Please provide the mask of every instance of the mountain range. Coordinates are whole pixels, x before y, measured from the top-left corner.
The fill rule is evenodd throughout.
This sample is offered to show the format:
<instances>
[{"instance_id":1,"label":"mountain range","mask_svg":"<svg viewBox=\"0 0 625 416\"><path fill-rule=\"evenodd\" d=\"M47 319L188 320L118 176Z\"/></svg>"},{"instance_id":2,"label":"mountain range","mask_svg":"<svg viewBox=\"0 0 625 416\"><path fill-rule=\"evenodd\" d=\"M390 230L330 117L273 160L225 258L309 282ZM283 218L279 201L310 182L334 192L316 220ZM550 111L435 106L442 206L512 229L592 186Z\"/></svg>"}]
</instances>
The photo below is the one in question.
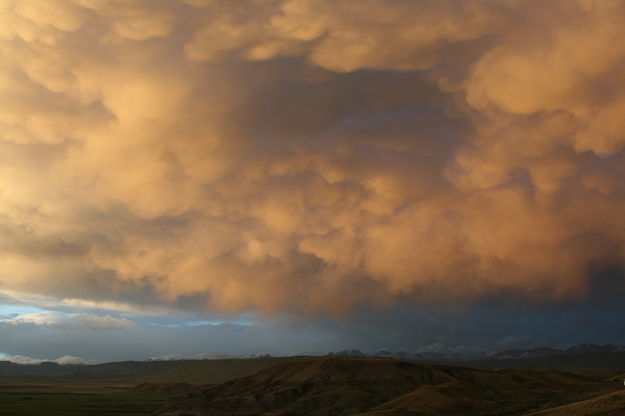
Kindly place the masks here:
<instances>
[{"instance_id":1,"label":"mountain range","mask_svg":"<svg viewBox=\"0 0 625 416\"><path fill-rule=\"evenodd\" d=\"M412 352L402 351L394 352L383 350L375 352L366 352L356 349L345 350L329 353L328 356L347 357L393 358L402 360L406 360L439 363L464 363L476 361L489 361L519 359L553 356L566 356L584 354L625 352L625 347L619 347L609 344L605 345L589 344L585 343L572 346L566 349L562 349L549 347L539 347L528 349L509 349L496 352L465 351L459 352Z\"/></svg>"}]
</instances>

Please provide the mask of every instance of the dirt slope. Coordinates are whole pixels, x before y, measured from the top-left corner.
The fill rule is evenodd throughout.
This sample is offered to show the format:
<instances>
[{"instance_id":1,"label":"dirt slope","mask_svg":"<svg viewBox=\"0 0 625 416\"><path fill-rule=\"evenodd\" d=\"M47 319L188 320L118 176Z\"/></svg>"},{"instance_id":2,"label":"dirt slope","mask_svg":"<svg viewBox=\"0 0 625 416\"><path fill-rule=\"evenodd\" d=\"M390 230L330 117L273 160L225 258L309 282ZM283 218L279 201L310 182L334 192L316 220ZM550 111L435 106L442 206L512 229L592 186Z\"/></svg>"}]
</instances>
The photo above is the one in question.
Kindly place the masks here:
<instances>
[{"instance_id":1,"label":"dirt slope","mask_svg":"<svg viewBox=\"0 0 625 416\"><path fill-rule=\"evenodd\" d=\"M625 391L617 391L586 400L530 414L526 416L621 416L625 415Z\"/></svg>"}]
</instances>

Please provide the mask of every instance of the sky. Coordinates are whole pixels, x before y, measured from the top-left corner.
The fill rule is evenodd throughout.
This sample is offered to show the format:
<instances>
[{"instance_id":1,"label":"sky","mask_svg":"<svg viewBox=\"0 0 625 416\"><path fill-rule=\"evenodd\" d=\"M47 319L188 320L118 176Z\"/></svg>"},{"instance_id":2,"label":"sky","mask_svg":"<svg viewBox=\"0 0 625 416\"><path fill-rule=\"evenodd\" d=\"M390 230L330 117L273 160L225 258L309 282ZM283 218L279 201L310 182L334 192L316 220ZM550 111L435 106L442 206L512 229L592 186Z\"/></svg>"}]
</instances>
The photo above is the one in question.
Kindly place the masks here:
<instances>
[{"instance_id":1,"label":"sky","mask_svg":"<svg viewBox=\"0 0 625 416\"><path fill-rule=\"evenodd\" d=\"M322 353L348 348L423 351L484 351L545 345L563 347L582 342L625 344L625 0L87 0L0 0L0 358L96 362L216 353Z\"/></svg>"}]
</instances>

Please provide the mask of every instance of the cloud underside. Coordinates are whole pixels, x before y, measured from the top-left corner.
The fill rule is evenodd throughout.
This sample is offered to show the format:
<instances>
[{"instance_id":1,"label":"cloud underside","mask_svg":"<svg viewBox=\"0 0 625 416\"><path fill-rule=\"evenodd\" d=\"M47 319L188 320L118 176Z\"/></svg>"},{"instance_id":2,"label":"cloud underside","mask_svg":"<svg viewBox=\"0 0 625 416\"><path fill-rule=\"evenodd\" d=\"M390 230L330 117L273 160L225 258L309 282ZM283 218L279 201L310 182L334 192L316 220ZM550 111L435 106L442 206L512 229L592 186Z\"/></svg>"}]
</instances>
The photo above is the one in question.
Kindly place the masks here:
<instances>
[{"instance_id":1,"label":"cloud underside","mask_svg":"<svg viewBox=\"0 0 625 416\"><path fill-rule=\"evenodd\" d=\"M517 292L540 301L584 297L593 270L622 266L625 237L625 152L625 2L612 0L397 1L383 0L162 0L0 0L0 284L4 290L55 297L144 305L168 305L231 312L253 309L265 312L343 313L361 304L390 305L400 298L458 303L502 292Z\"/></svg>"}]
</instances>

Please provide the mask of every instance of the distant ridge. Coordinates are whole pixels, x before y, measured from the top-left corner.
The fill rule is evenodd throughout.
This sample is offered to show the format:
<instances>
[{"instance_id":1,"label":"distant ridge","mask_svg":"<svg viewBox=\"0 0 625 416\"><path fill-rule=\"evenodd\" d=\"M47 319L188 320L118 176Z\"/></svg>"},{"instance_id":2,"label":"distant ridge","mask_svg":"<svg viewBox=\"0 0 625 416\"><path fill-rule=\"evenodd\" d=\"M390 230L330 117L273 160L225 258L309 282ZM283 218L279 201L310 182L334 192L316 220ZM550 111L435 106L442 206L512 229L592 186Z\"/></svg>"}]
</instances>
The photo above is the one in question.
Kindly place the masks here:
<instances>
[{"instance_id":1,"label":"distant ridge","mask_svg":"<svg viewBox=\"0 0 625 416\"><path fill-rule=\"evenodd\" d=\"M88 365L63 365L43 363L39 364L18 364L6 361L0 361L0 378L38 378L67 379L71 380L80 379L122 379L126 382L135 384L148 383L189 383L196 384L219 383L239 377L250 375L282 362L311 359L311 357L265 357L250 358L197 360L135 361L113 362L109 363Z\"/></svg>"},{"instance_id":2,"label":"distant ridge","mask_svg":"<svg viewBox=\"0 0 625 416\"><path fill-rule=\"evenodd\" d=\"M62 378L116 378L142 375L164 371L179 365L179 362L165 361L156 361L152 362L144 361L132 361L116 362L88 365L61 365L51 362L43 362L39 364L18 364L7 361L0 361L0 377L39 377Z\"/></svg>"},{"instance_id":3,"label":"distant ridge","mask_svg":"<svg viewBox=\"0 0 625 416\"><path fill-rule=\"evenodd\" d=\"M39 364L19 364L7 361L0 361L0 377L38 377L95 379L102 378L135 378L140 382L162 382L213 383L251 374L280 362L316 358L309 356L296 356L274 357L264 354L247 358L202 359L204 360L179 358L162 360L158 359L143 361L128 361L80 365L62 365L52 362L43 362ZM354 349L328 353L328 357L386 358L436 364L464 365L468 367L485 369L504 368L549 368L567 371L604 371L625 372L625 349L612 345L579 344L564 350L546 347L527 349L511 349L492 354L419 352L412 353L404 351L394 352L383 350L372 353Z\"/></svg>"},{"instance_id":4,"label":"distant ridge","mask_svg":"<svg viewBox=\"0 0 625 416\"><path fill-rule=\"evenodd\" d=\"M374 353L362 351L355 349L329 353L328 355L333 357L390 358L438 364L453 364L485 369L504 368L548 368L569 371L625 371L625 348L612 345L580 344L564 349L560 349L548 347L541 347L529 349L511 349L493 353L462 352L455 353L419 352L410 353L405 351L393 352L382 350Z\"/></svg>"}]
</instances>

